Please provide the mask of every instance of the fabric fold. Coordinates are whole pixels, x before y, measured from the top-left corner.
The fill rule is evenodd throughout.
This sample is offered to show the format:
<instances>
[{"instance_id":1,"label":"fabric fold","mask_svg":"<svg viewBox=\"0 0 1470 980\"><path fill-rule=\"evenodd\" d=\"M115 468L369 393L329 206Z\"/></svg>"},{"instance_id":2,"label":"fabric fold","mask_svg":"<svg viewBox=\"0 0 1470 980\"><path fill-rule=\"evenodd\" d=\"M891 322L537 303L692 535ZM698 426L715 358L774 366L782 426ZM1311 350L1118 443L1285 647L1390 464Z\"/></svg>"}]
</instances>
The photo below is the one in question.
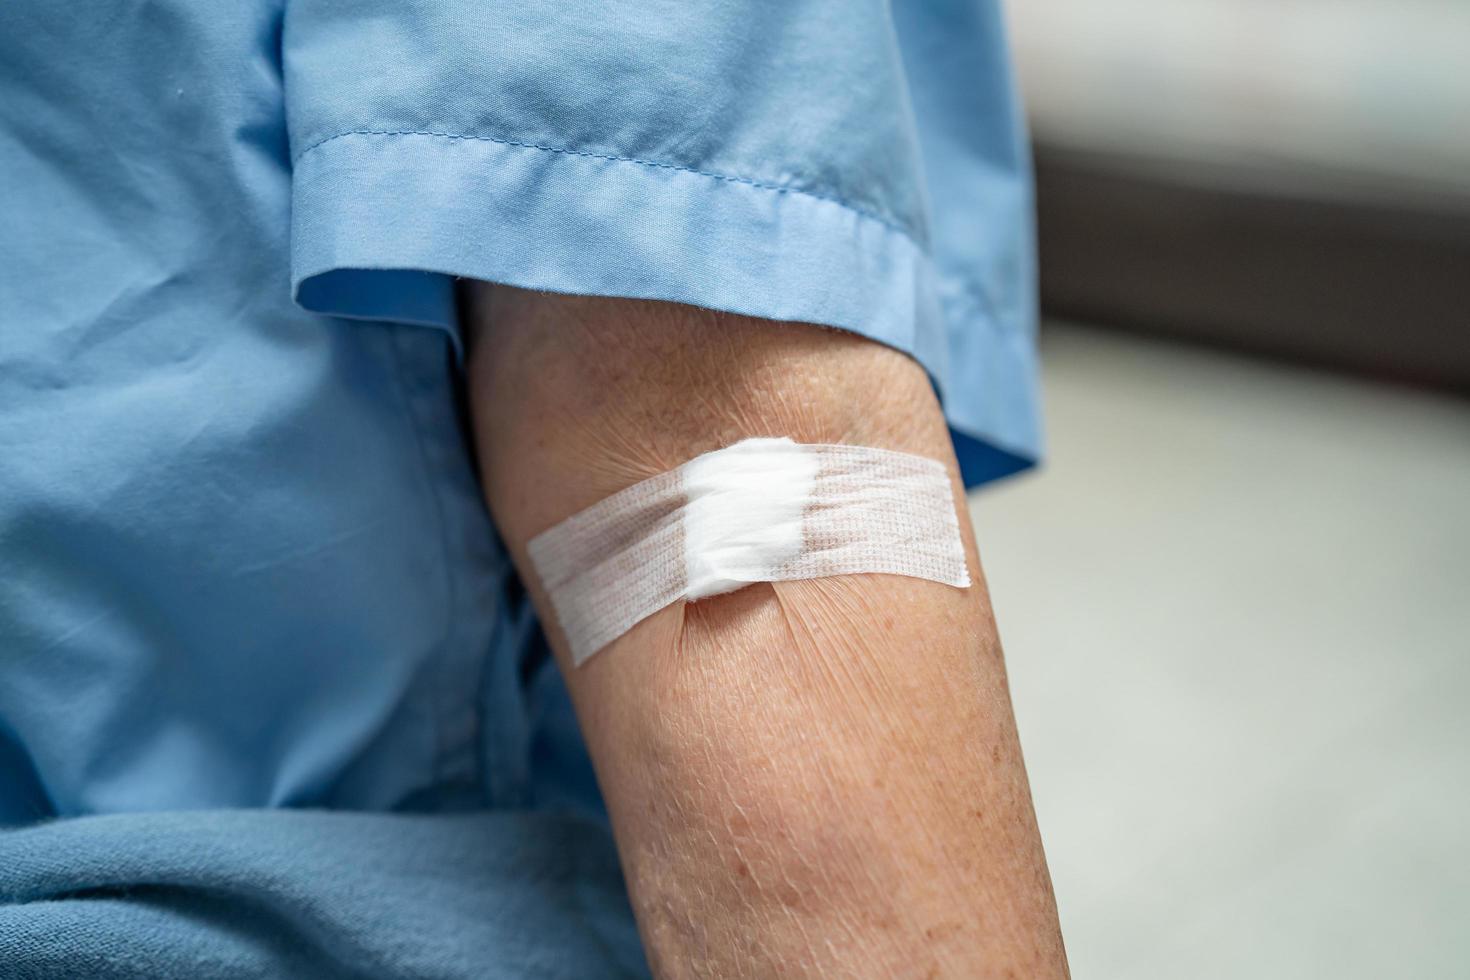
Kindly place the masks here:
<instances>
[{"instance_id":1,"label":"fabric fold","mask_svg":"<svg viewBox=\"0 0 1470 980\"><path fill-rule=\"evenodd\" d=\"M626 159L554 151L505 141L432 133L351 133L312 145L296 162L293 182L292 277L296 300L309 310L331 315L421 324L443 329L461 351L452 280L459 276L554 292L672 301L776 320L805 322L846 329L913 355L928 371L947 409L967 485L1024 469L1036 456L1034 355L1029 336L1006 331L979 309L967 310L966 363L954 365L933 262L904 230L827 198ZM977 391L977 373L988 385Z\"/></svg>"}]
</instances>

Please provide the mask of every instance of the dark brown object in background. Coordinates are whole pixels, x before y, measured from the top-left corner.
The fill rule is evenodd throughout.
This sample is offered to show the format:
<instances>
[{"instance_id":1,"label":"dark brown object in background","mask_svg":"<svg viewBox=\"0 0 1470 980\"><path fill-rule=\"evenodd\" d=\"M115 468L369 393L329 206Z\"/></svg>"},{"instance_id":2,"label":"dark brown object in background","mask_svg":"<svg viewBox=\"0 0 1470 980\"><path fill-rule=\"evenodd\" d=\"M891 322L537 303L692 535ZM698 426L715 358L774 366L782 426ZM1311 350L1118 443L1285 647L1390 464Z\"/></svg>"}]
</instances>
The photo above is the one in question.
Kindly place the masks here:
<instances>
[{"instance_id":1,"label":"dark brown object in background","mask_svg":"<svg viewBox=\"0 0 1470 980\"><path fill-rule=\"evenodd\" d=\"M1036 148L1038 218L1042 305L1049 314L1216 345L1470 394L1470 201L1362 189L1339 179L1242 178L1239 172L1054 148L1043 143Z\"/></svg>"}]
</instances>

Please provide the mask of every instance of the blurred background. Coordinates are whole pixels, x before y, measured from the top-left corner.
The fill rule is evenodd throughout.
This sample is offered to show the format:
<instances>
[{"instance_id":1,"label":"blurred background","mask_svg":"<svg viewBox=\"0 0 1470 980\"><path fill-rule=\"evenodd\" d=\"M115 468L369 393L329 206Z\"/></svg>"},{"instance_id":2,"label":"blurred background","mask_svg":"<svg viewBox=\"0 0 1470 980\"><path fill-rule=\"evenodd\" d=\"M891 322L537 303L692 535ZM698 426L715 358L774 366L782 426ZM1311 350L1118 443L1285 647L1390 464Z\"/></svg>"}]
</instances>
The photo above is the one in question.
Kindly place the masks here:
<instances>
[{"instance_id":1,"label":"blurred background","mask_svg":"<svg viewBox=\"0 0 1470 980\"><path fill-rule=\"evenodd\" d=\"M1042 470L976 494L971 505L1007 651L1018 718L1075 976L1081 978L1470 977L1470 153L1470 2L1441 0L1012 0L1008 17L1036 145L1049 461Z\"/></svg>"}]
</instances>

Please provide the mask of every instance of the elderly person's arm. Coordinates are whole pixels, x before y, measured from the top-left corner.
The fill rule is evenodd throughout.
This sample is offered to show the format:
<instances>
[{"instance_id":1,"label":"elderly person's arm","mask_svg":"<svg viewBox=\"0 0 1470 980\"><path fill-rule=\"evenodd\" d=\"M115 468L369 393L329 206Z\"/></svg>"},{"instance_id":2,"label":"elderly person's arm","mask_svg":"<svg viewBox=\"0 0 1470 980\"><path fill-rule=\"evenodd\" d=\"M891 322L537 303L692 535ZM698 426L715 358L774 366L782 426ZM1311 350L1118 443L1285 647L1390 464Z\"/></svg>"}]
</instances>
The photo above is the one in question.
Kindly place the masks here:
<instances>
[{"instance_id":1,"label":"elderly person's arm","mask_svg":"<svg viewBox=\"0 0 1470 980\"><path fill-rule=\"evenodd\" d=\"M645 945L658 976L1059 977L1066 973L1054 906L1014 727L998 641L968 520L960 520L975 585L963 590L916 579L870 574L756 585L690 604L675 603L644 621L576 669L526 556L527 539L621 488L751 435L889 448L943 460L954 478L954 507L965 504L942 414L922 369L901 353L855 336L806 325L778 324L668 304L546 295L475 284L467 294L472 332L470 380L482 471L491 509L535 597L570 688L608 805Z\"/></svg>"}]
</instances>

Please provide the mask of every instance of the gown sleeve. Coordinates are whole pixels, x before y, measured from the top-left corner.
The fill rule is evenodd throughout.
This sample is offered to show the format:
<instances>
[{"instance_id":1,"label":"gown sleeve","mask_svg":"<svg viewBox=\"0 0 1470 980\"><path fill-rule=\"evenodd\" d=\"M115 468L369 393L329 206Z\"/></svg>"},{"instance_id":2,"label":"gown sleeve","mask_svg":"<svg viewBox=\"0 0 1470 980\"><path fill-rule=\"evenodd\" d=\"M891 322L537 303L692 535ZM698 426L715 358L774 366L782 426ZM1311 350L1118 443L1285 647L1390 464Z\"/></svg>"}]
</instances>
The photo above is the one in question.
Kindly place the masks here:
<instances>
[{"instance_id":1,"label":"gown sleeve","mask_svg":"<svg viewBox=\"0 0 1470 980\"><path fill-rule=\"evenodd\" d=\"M811 322L853 331L911 354L927 369L945 406L966 482L971 485L1027 467L1038 456L1029 170L998 11L993 0L516 0L288 0L282 40L292 166L292 285L297 302L316 313L437 326L459 346L452 279L464 277L556 292L668 300L783 321Z\"/></svg>"}]
</instances>

